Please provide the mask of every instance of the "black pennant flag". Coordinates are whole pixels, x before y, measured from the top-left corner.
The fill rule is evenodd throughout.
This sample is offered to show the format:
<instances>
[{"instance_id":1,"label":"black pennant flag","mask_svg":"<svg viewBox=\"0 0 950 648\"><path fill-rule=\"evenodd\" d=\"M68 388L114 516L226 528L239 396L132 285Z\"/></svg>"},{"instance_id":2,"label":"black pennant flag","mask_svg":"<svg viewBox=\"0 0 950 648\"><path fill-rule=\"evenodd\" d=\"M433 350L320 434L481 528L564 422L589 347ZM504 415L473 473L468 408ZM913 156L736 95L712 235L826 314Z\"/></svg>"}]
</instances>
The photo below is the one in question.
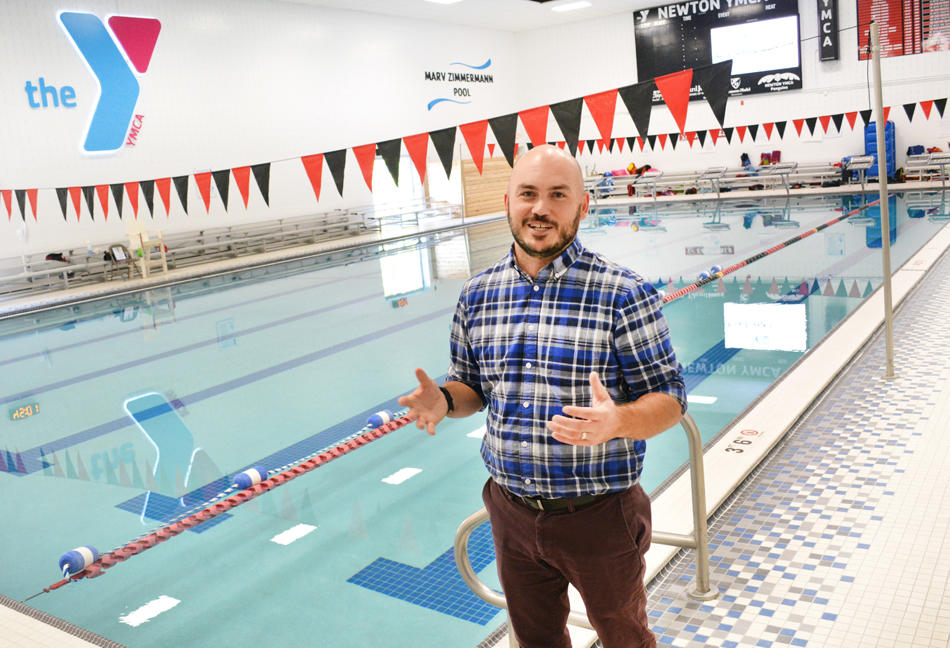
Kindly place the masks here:
<instances>
[{"instance_id":1,"label":"black pennant flag","mask_svg":"<svg viewBox=\"0 0 950 648\"><path fill-rule=\"evenodd\" d=\"M573 156L577 156L577 149L583 102L583 98L577 98L550 105L550 109Z\"/></svg>"},{"instance_id":2,"label":"black pennant flag","mask_svg":"<svg viewBox=\"0 0 950 648\"><path fill-rule=\"evenodd\" d=\"M707 130L701 130L696 132L698 139L699 139L701 148L704 146L707 134Z\"/></svg>"},{"instance_id":3,"label":"black pennant flag","mask_svg":"<svg viewBox=\"0 0 950 648\"><path fill-rule=\"evenodd\" d=\"M110 185L110 188L117 207L119 219L121 220L122 218L123 201L124 187L122 183L115 183Z\"/></svg>"},{"instance_id":4,"label":"black pennant flag","mask_svg":"<svg viewBox=\"0 0 950 648\"><path fill-rule=\"evenodd\" d=\"M627 143L628 149L632 152L634 148L634 144L636 141L636 137L626 137L626 141Z\"/></svg>"},{"instance_id":5,"label":"black pennant flag","mask_svg":"<svg viewBox=\"0 0 950 648\"><path fill-rule=\"evenodd\" d=\"M844 117L843 113L832 114L832 120L838 132L840 133L843 123Z\"/></svg>"},{"instance_id":6,"label":"black pennant flag","mask_svg":"<svg viewBox=\"0 0 950 648\"><path fill-rule=\"evenodd\" d=\"M732 65L732 59L711 65L693 69L693 82L699 85L717 120L721 127L723 126L730 84Z\"/></svg>"},{"instance_id":7,"label":"black pennant flag","mask_svg":"<svg viewBox=\"0 0 950 648\"><path fill-rule=\"evenodd\" d=\"M870 122L872 111L869 109L866 110L860 110L860 114L866 127Z\"/></svg>"},{"instance_id":8,"label":"black pennant flag","mask_svg":"<svg viewBox=\"0 0 950 648\"><path fill-rule=\"evenodd\" d=\"M14 191L19 208L22 220L25 221L25 207L26 191L22 189L16 189Z\"/></svg>"},{"instance_id":9,"label":"black pennant flag","mask_svg":"<svg viewBox=\"0 0 950 648\"><path fill-rule=\"evenodd\" d=\"M903 107L908 118L908 121L912 121L915 112L916 106L916 102L907 103L903 104Z\"/></svg>"},{"instance_id":10,"label":"black pennant flag","mask_svg":"<svg viewBox=\"0 0 950 648\"><path fill-rule=\"evenodd\" d=\"M399 176L399 163L401 151L401 139L395 139L377 143L377 152L383 159L393 179L394 183L398 186Z\"/></svg>"},{"instance_id":11,"label":"black pennant flag","mask_svg":"<svg viewBox=\"0 0 950 648\"><path fill-rule=\"evenodd\" d=\"M488 122L494 135L496 141L503 153L510 166L513 166L514 162L515 139L517 126L517 113L516 113L488 119Z\"/></svg>"},{"instance_id":12,"label":"black pennant flag","mask_svg":"<svg viewBox=\"0 0 950 648\"><path fill-rule=\"evenodd\" d=\"M172 180L184 211L188 214L188 175L183 175L181 176L173 177ZM150 210L151 208L151 202L149 202Z\"/></svg>"},{"instance_id":13,"label":"black pennant flag","mask_svg":"<svg viewBox=\"0 0 950 648\"><path fill-rule=\"evenodd\" d=\"M779 134L780 139L784 138L784 134L787 122L783 120L779 122L775 122L775 126Z\"/></svg>"},{"instance_id":14,"label":"black pennant flag","mask_svg":"<svg viewBox=\"0 0 950 648\"><path fill-rule=\"evenodd\" d=\"M615 144L615 140L614 138L610 138L608 148L609 152L613 152L613 151Z\"/></svg>"},{"instance_id":15,"label":"black pennant flag","mask_svg":"<svg viewBox=\"0 0 950 648\"><path fill-rule=\"evenodd\" d=\"M656 135L647 135L646 138L648 142L651 149L655 149Z\"/></svg>"},{"instance_id":16,"label":"black pennant flag","mask_svg":"<svg viewBox=\"0 0 950 648\"><path fill-rule=\"evenodd\" d=\"M748 125L748 130L751 135L751 142L755 143L754 142L756 138L758 130L758 125Z\"/></svg>"},{"instance_id":17,"label":"black pennant flag","mask_svg":"<svg viewBox=\"0 0 950 648\"><path fill-rule=\"evenodd\" d=\"M228 207L228 202L230 179L230 169L224 169L226 170L213 171L212 176L226 211Z\"/></svg>"},{"instance_id":18,"label":"black pennant flag","mask_svg":"<svg viewBox=\"0 0 950 648\"><path fill-rule=\"evenodd\" d=\"M265 204L269 207L269 186L270 168L271 162L251 165L252 172L263 199L265 200Z\"/></svg>"},{"instance_id":19,"label":"black pennant flag","mask_svg":"<svg viewBox=\"0 0 950 648\"><path fill-rule=\"evenodd\" d=\"M84 198L88 208L91 219L94 220L94 186L83 186L81 189Z\"/></svg>"},{"instance_id":20,"label":"black pennant flag","mask_svg":"<svg viewBox=\"0 0 950 648\"><path fill-rule=\"evenodd\" d=\"M63 215L64 220L68 220L67 217L67 204L68 188L56 188L56 192L61 208Z\"/></svg>"},{"instance_id":21,"label":"black pennant flag","mask_svg":"<svg viewBox=\"0 0 950 648\"><path fill-rule=\"evenodd\" d=\"M154 190L154 180L142 180L139 184L151 217L154 218L153 208Z\"/></svg>"},{"instance_id":22,"label":"black pennant flag","mask_svg":"<svg viewBox=\"0 0 950 648\"><path fill-rule=\"evenodd\" d=\"M671 143L671 149L675 149L676 145L678 142L679 135L676 133L670 133L669 136Z\"/></svg>"},{"instance_id":23,"label":"black pennant flag","mask_svg":"<svg viewBox=\"0 0 950 648\"><path fill-rule=\"evenodd\" d=\"M346 149L339 150L325 153L324 158L330 171L339 194L342 198L343 191L346 154Z\"/></svg>"},{"instance_id":24,"label":"black pennant flag","mask_svg":"<svg viewBox=\"0 0 950 648\"><path fill-rule=\"evenodd\" d=\"M634 123L640 137L647 137L652 107L652 99L656 81L650 80L620 88L618 92Z\"/></svg>"},{"instance_id":25,"label":"black pennant flag","mask_svg":"<svg viewBox=\"0 0 950 648\"><path fill-rule=\"evenodd\" d=\"M947 98L942 98L940 99L935 99L934 104L937 108L939 114L942 119L943 117L947 101Z\"/></svg>"},{"instance_id":26,"label":"black pennant flag","mask_svg":"<svg viewBox=\"0 0 950 648\"><path fill-rule=\"evenodd\" d=\"M590 140L586 140L587 146L590 153L593 153L595 148L596 142L596 140L592 139L588 139Z\"/></svg>"},{"instance_id":27,"label":"black pennant flag","mask_svg":"<svg viewBox=\"0 0 950 648\"><path fill-rule=\"evenodd\" d=\"M810 134L814 135L815 128L817 123L817 117L810 117L805 119L805 123L807 126Z\"/></svg>"},{"instance_id":28,"label":"black pennant flag","mask_svg":"<svg viewBox=\"0 0 950 648\"><path fill-rule=\"evenodd\" d=\"M447 179L451 174L453 159L453 152L456 135L456 127L454 126L448 128L434 131L430 131L429 136L443 165Z\"/></svg>"},{"instance_id":29,"label":"black pennant flag","mask_svg":"<svg viewBox=\"0 0 950 648\"><path fill-rule=\"evenodd\" d=\"M734 130L734 127L725 127L722 129L728 142L732 143L733 134Z\"/></svg>"}]
</instances>

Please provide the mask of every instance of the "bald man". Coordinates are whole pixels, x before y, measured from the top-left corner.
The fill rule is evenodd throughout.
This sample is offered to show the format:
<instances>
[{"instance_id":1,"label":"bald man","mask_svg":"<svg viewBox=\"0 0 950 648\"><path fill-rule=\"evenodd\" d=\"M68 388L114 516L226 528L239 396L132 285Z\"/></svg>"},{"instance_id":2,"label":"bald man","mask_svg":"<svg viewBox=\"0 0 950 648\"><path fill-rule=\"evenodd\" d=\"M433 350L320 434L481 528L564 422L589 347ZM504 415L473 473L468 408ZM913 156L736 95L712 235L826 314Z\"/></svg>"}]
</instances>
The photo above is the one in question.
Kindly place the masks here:
<instances>
[{"instance_id":1,"label":"bald man","mask_svg":"<svg viewBox=\"0 0 950 648\"><path fill-rule=\"evenodd\" d=\"M514 242L509 255L469 280L462 291L452 325L448 381L439 387L422 369L415 370L419 387L399 400L418 427L432 433L445 416L461 418L487 408L487 426L480 453L490 474L482 493L492 526L498 570L515 636L521 648L571 648L565 622L569 611L567 584L576 586L604 648L654 647L655 639L647 624L643 558L651 539L650 500L639 484L646 440L677 424L686 408L686 393L655 289L636 274L584 248L576 238L580 221L588 215L589 199L577 160L555 146L538 146L515 163L504 200Z\"/></svg>"}]
</instances>

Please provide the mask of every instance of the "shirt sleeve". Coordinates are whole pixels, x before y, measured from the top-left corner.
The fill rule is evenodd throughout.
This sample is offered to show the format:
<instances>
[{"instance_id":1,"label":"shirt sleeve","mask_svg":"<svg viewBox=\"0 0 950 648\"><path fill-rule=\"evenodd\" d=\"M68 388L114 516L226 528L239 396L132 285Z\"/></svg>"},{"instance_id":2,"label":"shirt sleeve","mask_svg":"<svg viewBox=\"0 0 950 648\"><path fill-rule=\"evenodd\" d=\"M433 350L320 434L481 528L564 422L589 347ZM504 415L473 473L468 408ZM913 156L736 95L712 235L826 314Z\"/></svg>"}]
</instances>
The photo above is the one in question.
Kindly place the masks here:
<instances>
[{"instance_id":1,"label":"shirt sleeve","mask_svg":"<svg viewBox=\"0 0 950 648\"><path fill-rule=\"evenodd\" d=\"M630 399L635 400L647 393L657 392L669 394L679 402L684 413L687 407L685 384L681 375L681 367L675 356L666 322L661 309L661 300L652 286L636 281L622 299L614 324L614 343L624 377L630 392Z\"/></svg>"},{"instance_id":2,"label":"shirt sleeve","mask_svg":"<svg viewBox=\"0 0 950 648\"><path fill-rule=\"evenodd\" d=\"M450 364L447 371L448 380L460 382L474 390L482 401L482 410L487 405L486 398L481 385L481 377L476 357L470 341L464 291L458 302L452 323L450 337Z\"/></svg>"}]
</instances>

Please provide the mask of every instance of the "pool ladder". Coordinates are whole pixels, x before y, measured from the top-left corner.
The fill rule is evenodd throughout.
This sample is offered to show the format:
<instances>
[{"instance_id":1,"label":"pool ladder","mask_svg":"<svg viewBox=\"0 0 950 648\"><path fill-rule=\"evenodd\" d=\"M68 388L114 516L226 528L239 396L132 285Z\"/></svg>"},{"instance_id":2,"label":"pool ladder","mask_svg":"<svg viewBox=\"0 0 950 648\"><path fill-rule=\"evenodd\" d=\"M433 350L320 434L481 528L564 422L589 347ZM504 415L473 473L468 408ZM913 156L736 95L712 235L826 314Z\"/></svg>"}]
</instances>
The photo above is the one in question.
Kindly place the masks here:
<instances>
[{"instance_id":1,"label":"pool ladder","mask_svg":"<svg viewBox=\"0 0 950 648\"><path fill-rule=\"evenodd\" d=\"M689 462L692 497L693 531L689 534L683 534L653 531L651 542L696 550L696 577L687 591L687 596L693 600L708 601L718 597L718 590L710 586L709 571L709 554L708 550L705 487L702 440L698 427L690 414L686 413L680 423L686 433L689 447ZM468 543L471 533L489 518L485 508L481 508L461 523L456 534L454 548L455 559L460 575L474 593L489 604L507 609L506 600L503 593L493 590L477 577L468 556ZM568 624L593 630L585 613L571 609L568 616ZM518 648L509 624L509 648Z\"/></svg>"}]
</instances>

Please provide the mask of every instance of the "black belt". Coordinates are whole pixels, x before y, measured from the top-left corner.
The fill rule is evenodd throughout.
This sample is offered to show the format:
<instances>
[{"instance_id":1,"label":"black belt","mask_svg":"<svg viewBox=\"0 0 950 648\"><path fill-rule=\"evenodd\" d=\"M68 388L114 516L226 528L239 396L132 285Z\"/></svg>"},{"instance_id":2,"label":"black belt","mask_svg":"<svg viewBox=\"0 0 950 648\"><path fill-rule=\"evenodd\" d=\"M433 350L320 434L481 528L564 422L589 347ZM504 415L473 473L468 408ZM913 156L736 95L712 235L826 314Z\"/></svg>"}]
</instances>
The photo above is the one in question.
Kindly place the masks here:
<instances>
[{"instance_id":1,"label":"black belt","mask_svg":"<svg viewBox=\"0 0 950 648\"><path fill-rule=\"evenodd\" d=\"M553 512L576 511L594 504L612 493L598 494L590 494L572 498L545 498L521 496L510 492L508 493L513 501L526 507L536 511Z\"/></svg>"}]
</instances>

